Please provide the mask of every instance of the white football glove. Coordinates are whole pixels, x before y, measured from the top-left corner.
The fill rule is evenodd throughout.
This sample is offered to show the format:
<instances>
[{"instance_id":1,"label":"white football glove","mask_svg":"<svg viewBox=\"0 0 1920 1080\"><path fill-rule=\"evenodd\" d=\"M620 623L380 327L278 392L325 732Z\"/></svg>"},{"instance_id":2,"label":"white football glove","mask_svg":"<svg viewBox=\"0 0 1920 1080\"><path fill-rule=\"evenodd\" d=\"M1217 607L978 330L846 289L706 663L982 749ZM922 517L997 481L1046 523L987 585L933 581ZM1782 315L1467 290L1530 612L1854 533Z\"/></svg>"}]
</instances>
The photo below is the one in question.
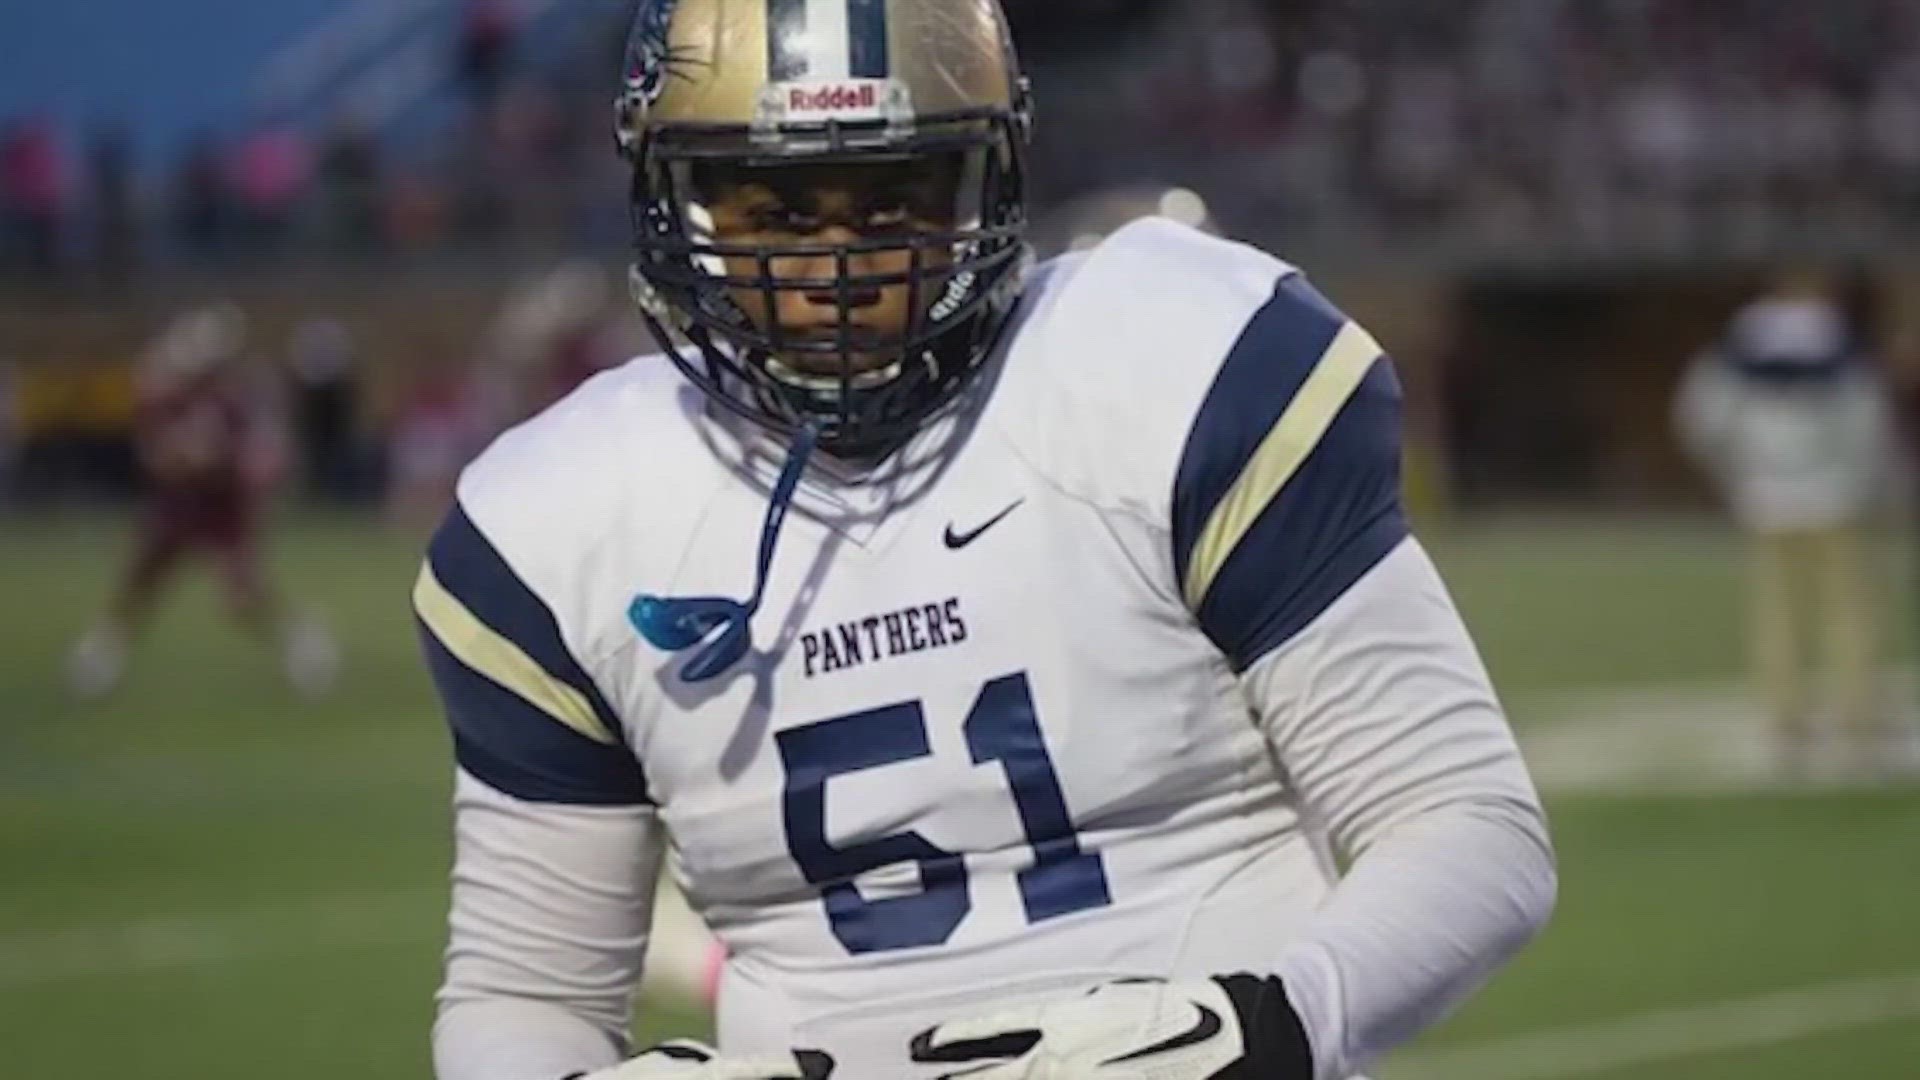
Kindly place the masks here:
<instances>
[{"instance_id":1,"label":"white football glove","mask_svg":"<svg viewBox=\"0 0 1920 1080\"><path fill-rule=\"evenodd\" d=\"M915 1037L910 1047L913 1061L959 1065L940 1080L961 1076L975 1080L1312 1080L1312 1059L1304 1031L1276 979L1237 975L1219 979L1180 981L1133 979L1100 984L1084 995L938 1025Z\"/></svg>"},{"instance_id":2,"label":"white football glove","mask_svg":"<svg viewBox=\"0 0 1920 1080\"><path fill-rule=\"evenodd\" d=\"M589 1073L574 1074L564 1080L827 1080L834 1067L833 1059L823 1051L807 1050L723 1056L710 1046L691 1040L668 1040L618 1065Z\"/></svg>"}]
</instances>

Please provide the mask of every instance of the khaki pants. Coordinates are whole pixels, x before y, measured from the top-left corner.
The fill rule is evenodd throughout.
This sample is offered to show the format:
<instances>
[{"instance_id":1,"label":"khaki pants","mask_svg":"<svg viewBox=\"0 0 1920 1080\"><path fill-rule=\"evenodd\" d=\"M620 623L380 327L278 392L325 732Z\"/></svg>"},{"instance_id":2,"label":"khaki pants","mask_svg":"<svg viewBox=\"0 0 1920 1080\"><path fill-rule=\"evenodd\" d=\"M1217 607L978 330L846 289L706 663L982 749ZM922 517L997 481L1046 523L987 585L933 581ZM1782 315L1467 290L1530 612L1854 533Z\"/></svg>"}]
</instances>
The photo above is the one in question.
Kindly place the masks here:
<instances>
[{"instance_id":1,"label":"khaki pants","mask_svg":"<svg viewBox=\"0 0 1920 1080\"><path fill-rule=\"evenodd\" d=\"M1872 554L1862 529L1846 526L1756 532L1752 544L1752 639L1755 670L1785 749L1803 748L1814 741L1817 723L1861 751L1871 752L1880 734L1876 663L1878 636L1875 590L1883 586L1872 571Z\"/></svg>"}]
</instances>

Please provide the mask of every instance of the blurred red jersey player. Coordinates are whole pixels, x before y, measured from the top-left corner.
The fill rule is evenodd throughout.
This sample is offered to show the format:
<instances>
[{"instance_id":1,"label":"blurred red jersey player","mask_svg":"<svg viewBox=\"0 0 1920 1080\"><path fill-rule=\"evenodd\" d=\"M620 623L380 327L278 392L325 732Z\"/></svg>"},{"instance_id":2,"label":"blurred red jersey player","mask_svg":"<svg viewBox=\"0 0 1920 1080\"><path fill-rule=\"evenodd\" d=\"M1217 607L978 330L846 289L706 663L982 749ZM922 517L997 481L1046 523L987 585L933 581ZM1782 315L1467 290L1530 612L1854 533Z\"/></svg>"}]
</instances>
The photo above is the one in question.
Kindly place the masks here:
<instances>
[{"instance_id":1,"label":"blurred red jersey player","mask_svg":"<svg viewBox=\"0 0 1920 1080\"><path fill-rule=\"evenodd\" d=\"M284 463L277 438L235 367L245 343L245 316L231 304L218 304L186 313L165 331L143 362L136 433L138 455L146 481L134 548L104 622L77 642L68 670L76 693L92 698L110 691L124 675L128 640L145 622L176 570L192 556L209 558L223 580L233 615L248 631L278 640L287 677L302 693L319 694L329 687L337 670L337 651L329 634L314 620L291 617L263 575L258 547L262 508Z\"/></svg>"}]
</instances>

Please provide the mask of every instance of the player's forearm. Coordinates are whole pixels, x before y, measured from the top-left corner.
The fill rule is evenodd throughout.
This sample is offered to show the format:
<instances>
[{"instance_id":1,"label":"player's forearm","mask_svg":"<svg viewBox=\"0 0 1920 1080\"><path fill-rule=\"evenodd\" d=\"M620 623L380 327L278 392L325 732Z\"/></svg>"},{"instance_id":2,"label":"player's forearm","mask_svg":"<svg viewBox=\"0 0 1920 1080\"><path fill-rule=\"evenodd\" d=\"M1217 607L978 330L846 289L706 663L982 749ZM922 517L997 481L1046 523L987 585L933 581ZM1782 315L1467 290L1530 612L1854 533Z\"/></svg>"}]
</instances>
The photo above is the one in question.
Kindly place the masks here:
<instances>
[{"instance_id":1,"label":"player's forearm","mask_svg":"<svg viewBox=\"0 0 1920 1080\"><path fill-rule=\"evenodd\" d=\"M462 771L456 789L456 849L446 968L434 1037L439 1080L552 1080L612 1064L624 1049L626 1025L647 942L652 897L663 846L650 807L584 807L530 802L507 795Z\"/></svg>"},{"instance_id":2,"label":"player's forearm","mask_svg":"<svg viewBox=\"0 0 1920 1080\"><path fill-rule=\"evenodd\" d=\"M432 1033L436 1080L553 1080L610 1066L619 1060L624 1048L597 1023L555 1003L524 998L485 998L444 1002Z\"/></svg>"},{"instance_id":3,"label":"player's forearm","mask_svg":"<svg viewBox=\"0 0 1920 1080\"><path fill-rule=\"evenodd\" d=\"M1408 1041L1481 986L1542 928L1554 907L1558 876L1539 805L1525 799L1466 800L1438 807L1403 823L1360 856L1307 932L1289 945L1276 965L1291 1002L1308 1031L1320 1080L1344 1079L1373 1058Z\"/></svg>"},{"instance_id":4,"label":"player's forearm","mask_svg":"<svg viewBox=\"0 0 1920 1080\"><path fill-rule=\"evenodd\" d=\"M1537 931L1551 909L1557 883L1543 811L1490 682L1437 574L1417 543L1409 541L1383 561L1293 642L1257 663L1243 678L1251 701L1309 821L1351 868L1314 922L1277 962L1287 993L1309 1033L1319 1078L1344 1078L1371 1057L1410 1038L1477 987Z\"/></svg>"}]
</instances>

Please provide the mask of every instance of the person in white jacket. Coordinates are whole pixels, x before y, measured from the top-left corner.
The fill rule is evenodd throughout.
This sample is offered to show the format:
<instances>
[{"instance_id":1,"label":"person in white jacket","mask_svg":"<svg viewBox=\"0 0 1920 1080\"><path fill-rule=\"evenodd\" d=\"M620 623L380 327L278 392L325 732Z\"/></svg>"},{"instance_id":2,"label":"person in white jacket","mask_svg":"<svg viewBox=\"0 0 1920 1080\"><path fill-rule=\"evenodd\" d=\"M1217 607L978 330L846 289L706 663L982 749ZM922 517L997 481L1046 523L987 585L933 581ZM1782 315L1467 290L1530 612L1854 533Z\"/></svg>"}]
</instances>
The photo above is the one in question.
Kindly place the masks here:
<instances>
[{"instance_id":1,"label":"person in white jacket","mask_svg":"<svg viewBox=\"0 0 1920 1080\"><path fill-rule=\"evenodd\" d=\"M1777 763L1797 773L1837 756L1856 766L1879 761L1889 736L1877 690L1878 617L1873 600L1878 584L1868 529L1890 479L1894 445L1889 394L1874 366L1868 345L1852 326L1827 277L1800 269L1782 274L1768 292L1738 310L1720 341L1695 359L1677 398L1676 421L1685 444L1719 489L1739 526L1751 536L1751 650L1755 673L1772 715Z\"/></svg>"}]
</instances>

